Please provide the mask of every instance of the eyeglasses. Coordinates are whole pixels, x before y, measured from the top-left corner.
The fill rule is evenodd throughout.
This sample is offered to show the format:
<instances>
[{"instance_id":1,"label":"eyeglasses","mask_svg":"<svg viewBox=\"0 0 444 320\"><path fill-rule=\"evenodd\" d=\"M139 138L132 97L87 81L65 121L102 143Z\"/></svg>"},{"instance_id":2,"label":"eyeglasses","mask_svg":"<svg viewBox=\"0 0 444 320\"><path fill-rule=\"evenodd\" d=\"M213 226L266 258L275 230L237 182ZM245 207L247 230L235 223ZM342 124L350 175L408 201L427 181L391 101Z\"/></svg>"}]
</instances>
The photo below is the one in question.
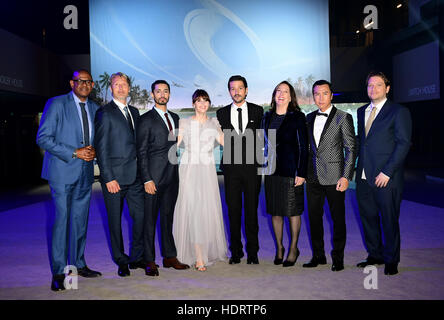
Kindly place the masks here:
<instances>
[{"instance_id":1,"label":"eyeglasses","mask_svg":"<svg viewBox=\"0 0 444 320\"><path fill-rule=\"evenodd\" d=\"M93 80L88 80L76 79L72 79L72 81L77 82L78 85L84 85L91 86L93 82Z\"/></svg>"}]
</instances>

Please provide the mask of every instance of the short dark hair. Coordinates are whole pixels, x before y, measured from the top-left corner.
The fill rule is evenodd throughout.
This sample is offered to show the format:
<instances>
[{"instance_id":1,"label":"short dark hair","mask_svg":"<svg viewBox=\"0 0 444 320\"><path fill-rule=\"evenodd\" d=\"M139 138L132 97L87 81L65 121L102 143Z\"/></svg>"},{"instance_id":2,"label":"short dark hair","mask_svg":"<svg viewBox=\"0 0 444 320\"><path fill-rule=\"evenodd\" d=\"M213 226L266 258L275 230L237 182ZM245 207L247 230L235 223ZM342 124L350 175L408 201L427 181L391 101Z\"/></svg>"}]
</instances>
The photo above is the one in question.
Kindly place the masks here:
<instances>
[{"instance_id":1,"label":"short dark hair","mask_svg":"<svg viewBox=\"0 0 444 320\"><path fill-rule=\"evenodd\" d=\"M157 80L151 84L151 91L154 92L155 86L159 84L166 84L168 87L169 92L170 90L170 86L167 81L163 80Z\"/></svg>"},{"instance_id":2,"label":"short dark hair","mask_svg":"<svg viewBox=\"0 0 444 320\"><path fill-rule=\"evenodd\" d=\"M119 72L112 74L110 77L110 85L112 85L113 80L118 77L124 78L126 81L129 87L131 87L131 82L129 77L125 74L121 72Z\"/></svg>"},{"instance_id":3,"label":"short dark hair","mask_svg":"<svg viewBox=\"0 0 444 320\"><path fill-rule=\"evenodd\" d=\"M85 69L77 69L79 70L75 70L72 75L72 79L73 81L76 76L76 74L78 74L82 72L87 73L91 78L92 80L92 76L89 70Z\"/></svg>"},{"instance_id":4,"label":"short dark hair","mask_svg":"<svg viewBox=\"0 0 444 320\"><path fill-rule=\"evenodd\" d=\"M332 87L330 82L326 80L325 80L321 79L323 80L318 80L313 84L312 89L312 93L314 96L314 88L317 86L324 85L328 85L328 86L330 90L331 93L332 91Z\"/></svg>"},{"instance_id":5,"label":"short dark hair","mask_svg":"<svg viewBox=\"0 0 444 320\"><path fill-rule=\"evenodd\" d=\"M368 75L366 80L366 84L368 87L368 82L371 77L377 76L381 78L384 82L386 86L386 87L390 86L390 82L389 80L383 72L379 71L371 71Z\"/></svg>"},{"instance_id":6,"label":"short dark hair","mask_svg":"<svg viewBox=\"0 0 444 320\"><path fill-rule=\"evenodd\" d=\"M281 81L275 88L272 95L271 108L271 112L276 112L276 107L275 96L278 88L281 84L285 84L289 87L291 100L289 103L288 107L288 111L301 111L301 110L298 104L295 90L293 86L287 81Z\"/></svg>"},{"instance_id":7,"label":"short dark hair","mask_svg":"<svg viewBox=\"0 0 444 320\"><path fill-rule=\"evenodd\" d=\"M244 85L245 88L248 88L248 85L246 79L242 76L238 75L234 75L230 77L228 81L228 90L230 90L230 82L235 81L242 81Z\"/></svg>"},{"instance_id":8,"label":"short dark hair","mask_svg":"<svg viewBox=\"0 0 444 320\"><path fill-rule=\"evenodd\" d=\"M193 104L200 98L209 102L211 106L211 101L208 94L205 90L201 89L198 89L193 93L192 98L192 102Z\"/></svg>"}]
</instances>

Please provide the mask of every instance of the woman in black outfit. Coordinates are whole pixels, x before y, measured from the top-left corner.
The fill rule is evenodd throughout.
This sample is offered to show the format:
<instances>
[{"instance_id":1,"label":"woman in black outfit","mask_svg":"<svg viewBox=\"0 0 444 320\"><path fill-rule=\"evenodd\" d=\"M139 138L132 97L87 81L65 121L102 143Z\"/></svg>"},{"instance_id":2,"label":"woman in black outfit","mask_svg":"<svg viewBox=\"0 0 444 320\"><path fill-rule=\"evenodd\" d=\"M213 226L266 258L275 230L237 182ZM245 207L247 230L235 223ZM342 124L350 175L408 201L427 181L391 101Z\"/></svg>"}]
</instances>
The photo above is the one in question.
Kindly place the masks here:
<instances>
[{"instance_id":1,"label":"woman in black outfit","mask_svg":"<svg viewBox=\"0 0 444 320\"><path fill-rule=\"evenodd\" d=\"M307 172L308 152L308 145L306 121L305 115L300 111L293 86L288 81L283 81L276 86L273 92L270 111L265 114L262 123L265 134L265 154L267 161L267 166L265 170L265 195L267 212L272 215L272 223L276 241L276 256L274 261L276 265L281 264L285 267L294 265L300 253L297 246L301 225L301 215L304 209L304 184ZM285 250L282 243L283 233L284 217L288 217L291 231L291 242L286 261L283 262Z\"/></svg>"}]
</instances>

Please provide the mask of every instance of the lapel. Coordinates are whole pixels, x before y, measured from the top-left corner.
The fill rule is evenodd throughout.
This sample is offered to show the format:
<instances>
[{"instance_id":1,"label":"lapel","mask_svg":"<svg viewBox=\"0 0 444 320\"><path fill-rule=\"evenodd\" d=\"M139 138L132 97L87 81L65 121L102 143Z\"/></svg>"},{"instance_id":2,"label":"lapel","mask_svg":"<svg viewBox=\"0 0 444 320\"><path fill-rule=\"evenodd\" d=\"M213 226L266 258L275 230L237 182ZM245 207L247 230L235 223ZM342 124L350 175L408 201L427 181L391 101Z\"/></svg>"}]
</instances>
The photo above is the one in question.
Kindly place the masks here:
<instances>
[{"instance_id":1,"label":"lapel","mask_svg":"<svg viewBox=\"0 0 444 320\"><path fill-rule=\"evenodd\" d=\"M335 117L336 111L337 110L336 107L332 106L332 109L322 131L319 142L319 147L321 146L323 139L323 138L331 123L333 118Z\"/></svg>"},{"instance_id":2,"label":"lapel","mask_svg":"<svg viewBox=\"0 0 444 320\"><path fill-rule=\"evenodd\" d=\"M248 102L245 104L247 105L248 121L246 128L247 129L251 127L251 126L249 125L253 123L252 120L254 121L255 118L253 113L253 111L254 113L253 108L250 108Z\"/></svg>"},{"instance_id":3,"label":"lapel","mask_svg":"<svg viewBox=\"0 0 444 320\"><path fill-rule=\"evenodd\" d=\"M67 94L67 102L66 107L67 105L67 110L68 116L67 114L67 119L78 119L78 121L74 121L73 123L74 127L74 132L77 137L78 141L83 141L83 132L81 119L78 111L77 106L74 100L72 92L71 92Z\"/></svg>"},{"instance_id":4,"label":"lapel","mask_svg":"<svg viewBox=\"0 0 444 320\"><path fill-rule=\"evenodd\" d=\"M231 130L235 130L231 122L231 110L232 104L226 106L224 111L223 114L224 121L226 121L227 125L227 127Z\"/></svg>"},{"instance_id":5,"label":"lapel","mask_svg":"<svg viewBox=\"0 0 444 320\"><path fill-rule=\"evenodd\" d=\"M126 127L127 125L128 127L127 120L122 112L121 112L119 107L113 102L115 101L111 101L112 107L113 105L112 111L114 115L121 123L125 123Z\"/></svg>"},{"instance_id":6,"label":"lapel","mask_svg":"<svg viewBox=\"0 0 444 320\"><path fill-rule=\"evenodd\" d=\"M162 127L166 134L169 134L169 131L163 119L159 114L154 108L153 106L152 112L154 113L154 116L157 120L160 126Z\"/></svg>"},{"instance_id":7,"label":"lapel","mask_svg":"<svg viewBox=\"0 0 444 320\"><path fill-rule=\"evenodd\" d=\"M375 125L377 126L380 122L384 121L384 119L390 112L390 103L387 99L386 101L382 107L378 114L375 118L370 129L366 138L368 138L373 133ZM365 115L365 109L363 114ZM364 124L364 129L365 127L365 122ZM364 122L365 120L365 116L364 117ZM364 130L364 134L365 136L365 132Z\"/></svg>"},{"instance_id":8,"label":"lapel","mask_svg":"<svg viewBox=\"0 0 444 320\"><path fill-rule=\"evenodd\" d=\"M314 139L314 122L316 118L316 113L317 115L318 110L316 110L308 115L307 118L308 132L309 138L309 142L312 147L315 151L317 151L317 147L315 142Z\"/></svg>"}]
</instances>

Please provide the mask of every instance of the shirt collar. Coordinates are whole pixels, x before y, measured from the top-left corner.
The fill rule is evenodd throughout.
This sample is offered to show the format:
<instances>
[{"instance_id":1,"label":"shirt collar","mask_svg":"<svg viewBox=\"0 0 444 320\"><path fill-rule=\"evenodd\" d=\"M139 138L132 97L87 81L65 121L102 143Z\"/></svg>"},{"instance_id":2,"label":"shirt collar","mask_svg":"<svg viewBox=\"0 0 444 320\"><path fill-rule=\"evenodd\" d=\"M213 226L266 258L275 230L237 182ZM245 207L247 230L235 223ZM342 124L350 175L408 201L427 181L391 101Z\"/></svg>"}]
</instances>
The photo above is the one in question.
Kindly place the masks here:
<instances>
[{"instance_id":1,"label":"shirt collar","mask_svg":"<svg viewBox=\"0 0 444 320\"><path fill-rule=\"evenodd\" d=\"M122 109L128 105L126 104L124 104L117 100L113 98L113 102L121 109Z\"/></svg>"},{"instance_id":2,"label":"shirt collar","mask_svg":"<svg viewBox=\"0 0 444 320\"><path fill-rule=\"evenodd\" d=\"M88 97L85 102L80 101L80 100L72 90L72 93L74 100L76 103L77 104L82 103L86 103L86 105L88 101Z\"/></svg>"},{"instance_id":3,"label":"shirt collar","mask_svg":"<svg viewBox=\"0 0 444 320\"><path fill-rule=\"evenodd\" d=\"M374 107L376 107L377 110L380 110L387 100L387 98L386 98L379 103L375 105L373 103L369 103L371 104L367 107L367 110L371 110Z\"/></svg>"},{"instance_id":4,"label":"shirt collar","mask_svg":"<svg viewBox=\"0 0 444 320\"><path fill-rule=\"evenodd\" d=\"M330 114L332 110L333 105L331 104L329 108L327 110L323 111L322 112L319 108L318 111L318 112L323 113L329 115L330 115Z\"/></svg>"},{"instance_id":5,"label":"shirt collar","mask_svg":"<svg viewBox=\"0 0 444 320\"><path fill-rule=\"evenodd\" d=\"M163 116L165 113L164 111L160 109L155 106L154 107L154 108L159 114ZM168 110L167 108L166 113L170 114L169 113Z\"/></svg>"},{"instance_id":6,"label":"shirt collar","mask_svg":"<svg viewBox=\"0 0 444 320\"><path fill-rule=\"evenodd\" d=\"M235 105L233 101L232 106L231 108L237 110L239 108L243 109L241 110L246 110L247 108L247 103L245 100L244 103L240 106Z\"/></svg>"}]
</instances>

